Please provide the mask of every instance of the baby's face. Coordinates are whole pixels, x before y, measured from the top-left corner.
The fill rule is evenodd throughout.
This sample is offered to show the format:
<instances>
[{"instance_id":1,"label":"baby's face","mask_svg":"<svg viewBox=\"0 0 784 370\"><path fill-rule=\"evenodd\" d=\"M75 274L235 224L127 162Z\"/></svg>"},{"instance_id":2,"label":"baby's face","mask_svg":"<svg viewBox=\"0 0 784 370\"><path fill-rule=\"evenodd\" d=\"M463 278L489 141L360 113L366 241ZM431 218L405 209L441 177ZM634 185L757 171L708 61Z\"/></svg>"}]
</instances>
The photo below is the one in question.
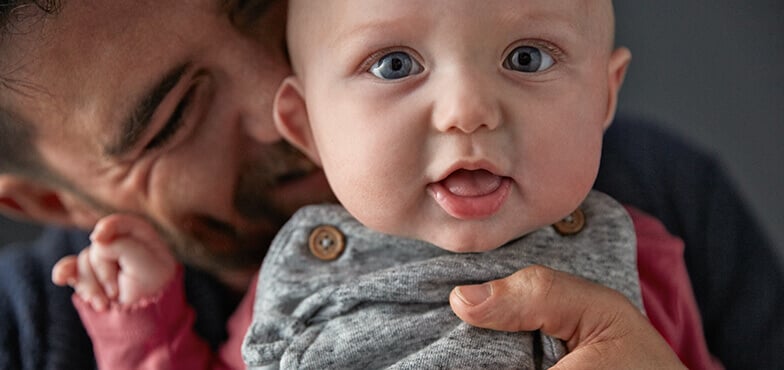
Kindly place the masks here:
<instances>
[{"instance_id":1,"label":"baby's face","mask_svg":"<svg viewBox=\"0 0 784 370\"><path fill-rule=\"evenodd\" d=\"M612 51L612 10L609 0L396 0L294 1L289 24L291 52L306 105L312 144L299 144L322 165L339 200L360 222L383 232L421 239L453 251L484 251L563 218L578 207L591 188L598 170L603 132L614 114L616 94L628 61L627 50Z\"/></svg>"}]
</instances>

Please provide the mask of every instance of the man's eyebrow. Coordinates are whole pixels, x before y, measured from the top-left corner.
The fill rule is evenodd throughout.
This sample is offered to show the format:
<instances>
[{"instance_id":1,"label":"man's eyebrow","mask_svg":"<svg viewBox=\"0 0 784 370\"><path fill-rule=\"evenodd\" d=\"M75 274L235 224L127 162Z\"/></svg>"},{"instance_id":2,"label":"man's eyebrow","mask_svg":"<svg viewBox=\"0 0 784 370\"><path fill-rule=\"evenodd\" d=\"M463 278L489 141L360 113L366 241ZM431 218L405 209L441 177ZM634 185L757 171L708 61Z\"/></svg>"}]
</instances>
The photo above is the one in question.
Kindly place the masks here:
<instances>
[{"instance_id":1,"label":"man's eyebrow","mask_svg":"<svg viewBox=\"0 0 784 370\"><path fill-rule=\"evenodd\" d=\"M104 148L104 154L111 157L119 157L135 147L151 123L151 118L158 107L171 90L176 86L188 69L189 63L184 63L172 69L161 78L153 87L149 89L135 105L130 114L122 121L119 132L115 140Z\"/></svg>"}]
</instances>

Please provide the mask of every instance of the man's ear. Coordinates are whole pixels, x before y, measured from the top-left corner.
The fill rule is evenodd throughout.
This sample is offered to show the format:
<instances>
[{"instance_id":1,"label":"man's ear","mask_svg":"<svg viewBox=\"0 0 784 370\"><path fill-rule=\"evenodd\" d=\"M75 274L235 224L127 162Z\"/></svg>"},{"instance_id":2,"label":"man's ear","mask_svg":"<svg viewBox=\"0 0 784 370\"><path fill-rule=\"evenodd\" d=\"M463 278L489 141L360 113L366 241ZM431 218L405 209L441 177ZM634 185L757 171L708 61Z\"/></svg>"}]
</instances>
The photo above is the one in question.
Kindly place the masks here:
<instances>
[{"instance_id":1,"label":"man's ear","mask_svg":"<svg viewBox=\"0 0 784 370\"><path fill-rule=\"evenodd\" d=\"M2 174L0 178L0 213L19 220L79 227L85 229L89 229L93 227L100 217L100 213L84 201L69 192L48 186L42 185L37 182L16 175Z\"/></svg>"},{"instance_id":2,"label":"man's ear","mask_svg":"<svg viewBox=\"0 0 784 370\"><path fill-rule=\"evenodd\" d=\"M612 123L617 108L618 96L620 89L622 85L629 65L631 60L631 52L626 47L621 47L614 50L611 54L608 65L608 103L604 128L606 129Z\"/></svg>"},{"instance_id":3,"label":"man's ear","mask_svg":"<svg viewBox=\"0 0 784 370\"><path fill-rule=\"evenodd\" d=\"M306 105L300 80L294 76L289 76L283 81L276 94L273 106L273 114L276 127L282 136L289 142L309 157L316 165L321 165L319 154L314 140Z\"/></svg>"}]
</instances>

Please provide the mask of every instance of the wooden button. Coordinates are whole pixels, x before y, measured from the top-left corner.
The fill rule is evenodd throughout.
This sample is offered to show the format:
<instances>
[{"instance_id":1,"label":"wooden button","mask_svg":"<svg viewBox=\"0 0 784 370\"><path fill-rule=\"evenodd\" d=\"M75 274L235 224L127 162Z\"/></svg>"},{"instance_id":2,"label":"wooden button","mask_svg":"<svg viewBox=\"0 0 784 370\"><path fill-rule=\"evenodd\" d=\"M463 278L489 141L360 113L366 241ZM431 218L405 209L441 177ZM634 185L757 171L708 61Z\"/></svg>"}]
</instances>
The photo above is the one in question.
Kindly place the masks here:
<instances>
[{"instance_id":1,"label":"wooden button","mask_svg":"<svg viewBox=\"0 0 784 370\"><path fill-rule=\"evenodd\" d=\"M316 227L312 230L309 239L309 248L312 254L320 260L329 261L333 260L339 257L345 248L345 242L344 235L335 227L328 225L324 225Z\"/></svg>"},{"instance_id":2,"label":"wooden button","mask_svg":"<svg viewBox=\"0 0 784 370\"><path fill-rule=\"evenodd\" d=\"M579 208L562 220L552 225L557 232L562 235L573 235L578 233L584 228L585 224L585 215Z\"/></svg>"}]
</instances>

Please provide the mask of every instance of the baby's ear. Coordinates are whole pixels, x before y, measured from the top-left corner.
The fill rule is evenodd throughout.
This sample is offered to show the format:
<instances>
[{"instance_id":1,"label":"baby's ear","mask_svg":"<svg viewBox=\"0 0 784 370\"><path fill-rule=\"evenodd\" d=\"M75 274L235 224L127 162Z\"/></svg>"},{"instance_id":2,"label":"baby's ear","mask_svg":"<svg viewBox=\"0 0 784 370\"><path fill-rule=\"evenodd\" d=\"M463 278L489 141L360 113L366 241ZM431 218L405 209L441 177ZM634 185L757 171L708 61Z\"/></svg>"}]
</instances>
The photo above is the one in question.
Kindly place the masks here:
<instances>
[{"instance_id":1,"label":"baby's ear","mask_svg":"<svg viewBox=\"0 0 784 370\"><path fill-rule=\"evenodd\" d=\"M614 118L617 107L618 95L626 74L629 65L631 60L631 52L626 47L619 47L612 52L608 64L608 103L604 128L608 128Z\"/></svg>"},{"instance_id":2,"label":"baby's ear","mask_svg":"<svg viewBox=\"0 0 784 370\"><path fill-rule=\"evenodd\" d=\"M290 76L283 81L276 94L273 107L273 114L276 127L282 136L289 142L305 154L315 163L320 166L321 164L317 148L314 140L303 92L300 80L294 76Z\"/></svg>"}]
</instances>

